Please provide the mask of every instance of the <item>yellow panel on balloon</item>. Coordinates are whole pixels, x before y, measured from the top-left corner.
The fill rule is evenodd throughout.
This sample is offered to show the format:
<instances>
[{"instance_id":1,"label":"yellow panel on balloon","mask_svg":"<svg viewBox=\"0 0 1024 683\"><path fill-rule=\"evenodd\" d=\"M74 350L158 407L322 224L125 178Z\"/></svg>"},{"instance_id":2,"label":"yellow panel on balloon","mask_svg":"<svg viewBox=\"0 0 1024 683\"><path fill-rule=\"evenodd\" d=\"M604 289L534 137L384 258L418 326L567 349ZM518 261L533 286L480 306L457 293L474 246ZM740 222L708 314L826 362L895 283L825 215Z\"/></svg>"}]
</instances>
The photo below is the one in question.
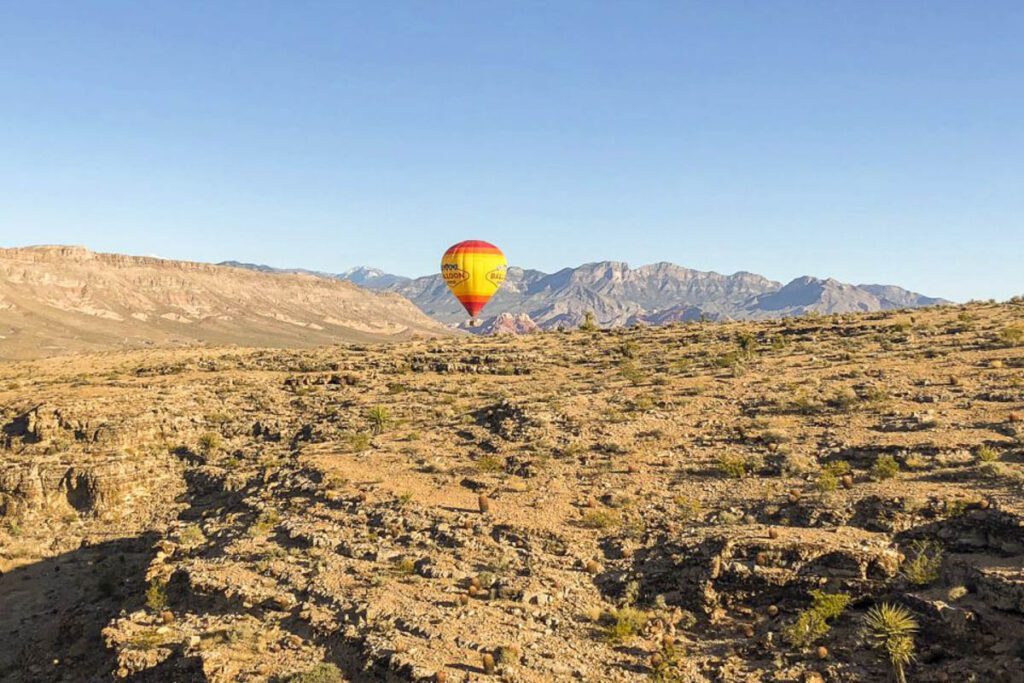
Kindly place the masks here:
<instances>
[{"instance_id":1,"label":"yellow panel on balloon","mask_svg":"<svg viewBox=\"0 0 1024 683\"><path fill-rule=\"evenodd\" d=\"M505 280L507 264L504 254L495 245L479 240L468 240L454 245L447 250L442 258L441 273L446 283L471 316L476 317Z\"/></svg>"}]
</instances>

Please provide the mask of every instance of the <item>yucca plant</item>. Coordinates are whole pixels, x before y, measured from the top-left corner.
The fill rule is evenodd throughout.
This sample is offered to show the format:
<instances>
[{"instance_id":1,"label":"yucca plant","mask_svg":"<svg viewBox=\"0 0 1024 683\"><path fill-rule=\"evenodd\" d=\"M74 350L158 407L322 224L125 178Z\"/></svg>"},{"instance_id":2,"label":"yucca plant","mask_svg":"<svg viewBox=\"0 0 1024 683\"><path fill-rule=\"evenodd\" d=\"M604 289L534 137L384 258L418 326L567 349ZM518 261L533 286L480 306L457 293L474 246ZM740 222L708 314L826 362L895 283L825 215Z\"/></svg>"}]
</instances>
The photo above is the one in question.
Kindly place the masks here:
<instances>
[{"instance_id":1,"label":"yucca plant","mask_svg":"<svg viewBox=\"0 0 1024 683\"><path fill-rule=\"evenodd\" d=\"M888 603L882 603L871 608L867 613L864 621L867 639L873 648L884 651L891 665L894 676L898 683L906 683L905 669L915 658L914 634L918 631L918 623L910 611L901 606Z\"/></svg>"},{"instance_id":2,"label":"yucca plant","mask_svg":"<svg viewBox=\"0 0 1024 683\"><path fill-rule=\"evenodd\" d=\"M370 424L371 430L374 434L382 434L393 420L387 408L383 406L374 406L368 412L367 417Z\"/></svg>"},{"instance_id":3,"label":"yucca plant","mask_svg":"<svg viewBox=\"0 0 1024 683\"><path fill-rule=\"evenodd\" d=\"M598 328L595 315L593 311L587 311L585 313L583 322L579 326L580 330L592 332L597 330Z\"/></svg>"}]
</instances>

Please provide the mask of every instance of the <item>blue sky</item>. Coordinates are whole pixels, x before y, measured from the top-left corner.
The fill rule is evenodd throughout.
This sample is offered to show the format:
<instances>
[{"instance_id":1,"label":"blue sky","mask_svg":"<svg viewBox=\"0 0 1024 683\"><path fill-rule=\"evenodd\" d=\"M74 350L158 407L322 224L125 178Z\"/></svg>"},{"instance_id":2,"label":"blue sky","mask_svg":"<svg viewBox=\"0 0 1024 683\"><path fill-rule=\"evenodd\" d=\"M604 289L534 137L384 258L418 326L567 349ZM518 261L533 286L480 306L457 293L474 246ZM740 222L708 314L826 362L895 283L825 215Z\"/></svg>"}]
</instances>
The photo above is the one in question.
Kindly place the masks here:
<instances>
[{"instance_id":1,"label":"blue sky","mask_svg":"<svg viewBox=\"0 0 1024 683\"><path fill-rule=\"evenodd\" d=\"M512 264L548 270L606 258L640 264L662 260L723 272L751 270L784 281L803 274L828 275L850 282L888 282L959 300L1024 294L1024 3L1017 1L681 2L624 1L465 2L53 2L27 0L0 4L0 244L75 243L102 250L209 261L235 259L335 271L362 263L405 274L431 273L447 245L464 238L485 238L502 246Z\"/></svg>"}]
</instances>

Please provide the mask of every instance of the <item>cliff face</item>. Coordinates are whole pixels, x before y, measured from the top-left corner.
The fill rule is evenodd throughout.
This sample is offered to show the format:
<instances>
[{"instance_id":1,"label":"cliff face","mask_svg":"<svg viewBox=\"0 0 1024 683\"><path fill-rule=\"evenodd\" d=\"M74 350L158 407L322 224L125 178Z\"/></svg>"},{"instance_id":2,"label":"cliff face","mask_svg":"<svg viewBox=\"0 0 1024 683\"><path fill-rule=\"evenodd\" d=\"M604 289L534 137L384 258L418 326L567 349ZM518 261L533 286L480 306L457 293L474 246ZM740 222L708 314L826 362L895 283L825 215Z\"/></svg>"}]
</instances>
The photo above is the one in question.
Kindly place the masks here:
<instances>
[{"instance_id":1,"label":"cliff face","mask_svg":"<svg viewBox=\"0 0 1024 683\"><path fill-rule=\"evenodd\" d=\"M23 358L80 351L203 344L233 344L247 346L308 346L350 341L374 341L444 333L444 328L428 318L398 294L368 291L347 282L296 274L273 274L209 264L93 252L81 247L48 246L0 250L0 359Z\"/></svg>"}]
</instances>

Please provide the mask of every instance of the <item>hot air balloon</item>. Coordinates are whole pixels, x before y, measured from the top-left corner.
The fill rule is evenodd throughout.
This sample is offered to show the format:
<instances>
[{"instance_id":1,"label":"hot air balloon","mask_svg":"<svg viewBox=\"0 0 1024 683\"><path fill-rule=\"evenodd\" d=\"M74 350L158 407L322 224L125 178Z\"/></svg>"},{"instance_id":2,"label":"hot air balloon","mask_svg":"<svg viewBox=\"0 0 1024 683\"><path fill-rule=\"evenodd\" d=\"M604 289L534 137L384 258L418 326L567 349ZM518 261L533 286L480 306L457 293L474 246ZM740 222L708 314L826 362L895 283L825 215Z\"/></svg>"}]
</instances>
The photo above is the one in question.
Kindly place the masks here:
<instances>
[{"instance_id":1,"label":"hot air balloon","mask_svg":"<svg viewBox=\"0 0 1024 683\"><path fill-rule=\"evenodd\" d=\"M506 276L507 264L504 254L494 245L482 240L467 240L451 246L444 254L441 261L441 274L449 288L471 316L470 326L480 325L477 316L504 281Z\"/></svg>"}]
</instances>

